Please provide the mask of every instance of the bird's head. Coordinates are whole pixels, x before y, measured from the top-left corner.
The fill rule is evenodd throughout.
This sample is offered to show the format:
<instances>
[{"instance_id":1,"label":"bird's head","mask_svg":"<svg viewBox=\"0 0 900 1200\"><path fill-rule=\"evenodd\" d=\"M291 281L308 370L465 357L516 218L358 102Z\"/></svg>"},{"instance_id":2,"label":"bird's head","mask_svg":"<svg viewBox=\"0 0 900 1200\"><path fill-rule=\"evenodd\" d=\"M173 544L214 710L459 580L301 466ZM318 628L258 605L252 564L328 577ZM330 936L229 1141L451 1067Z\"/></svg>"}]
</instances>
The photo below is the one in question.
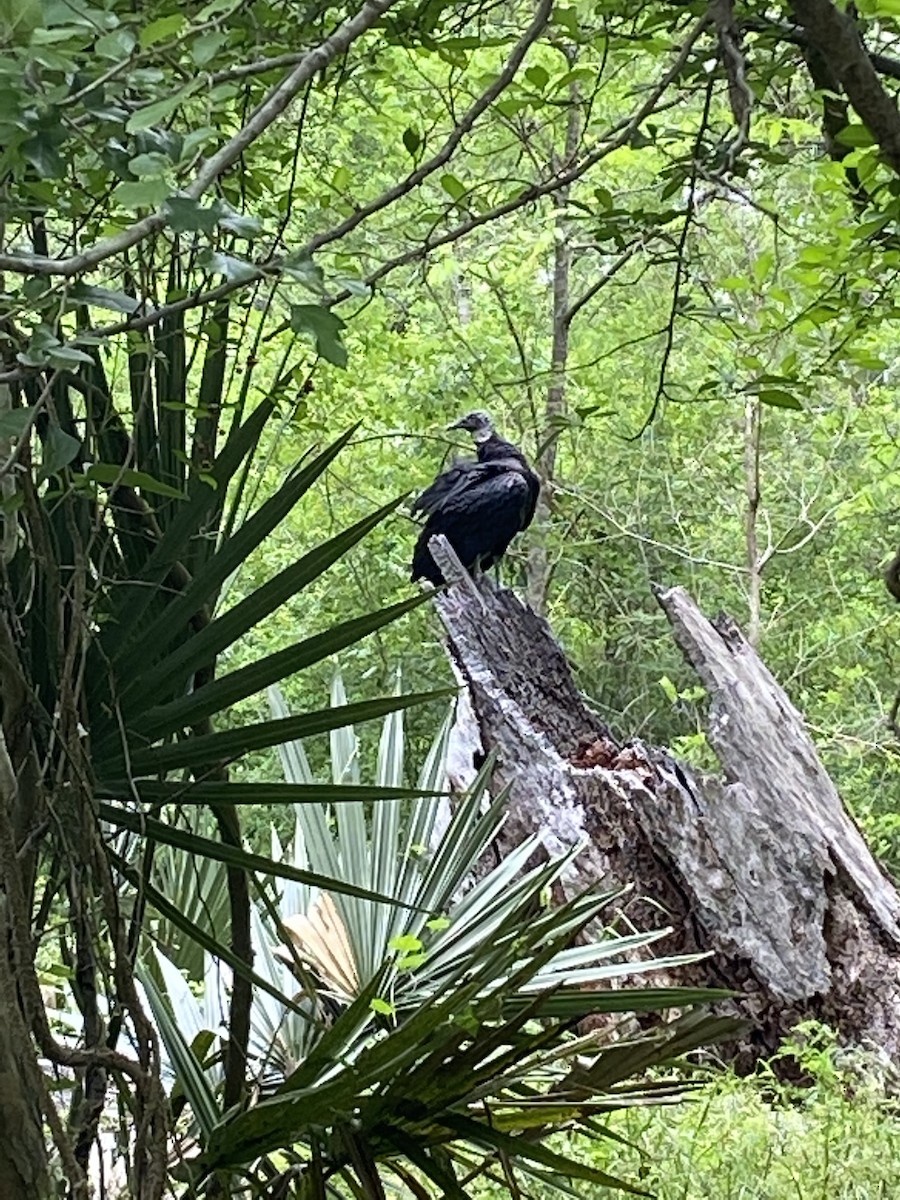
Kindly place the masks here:
<instances>
[{"instance_id":1,"label":"bird's head","mask_svg":"<svg viewBox=\"0 0 900 1200\"><path fill-rule=\"evenodd\" d=\"M466 415L448 427L449 431L458 429L467 431L471 433L476 443L481 443L490 438L494 431L491 419L487 413L481 410L476 410Z\"/></svg>"}]
</instances>

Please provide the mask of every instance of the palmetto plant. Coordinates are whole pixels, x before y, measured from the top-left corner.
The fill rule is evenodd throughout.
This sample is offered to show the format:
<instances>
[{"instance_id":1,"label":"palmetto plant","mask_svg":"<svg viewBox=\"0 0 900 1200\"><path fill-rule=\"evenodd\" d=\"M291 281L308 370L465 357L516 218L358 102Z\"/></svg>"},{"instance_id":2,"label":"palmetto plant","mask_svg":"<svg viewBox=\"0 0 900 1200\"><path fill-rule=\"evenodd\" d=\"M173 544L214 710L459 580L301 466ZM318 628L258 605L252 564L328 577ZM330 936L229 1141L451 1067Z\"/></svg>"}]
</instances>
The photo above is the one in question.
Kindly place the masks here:
<instances>
[{"instance_id":1,"label":"palmetto plant","mask_svg":"<svg viewBox=\"0 0 900 1200\"><path fill-rule=\"evenodd\" d=\"M191 1166L196 1180L211 1172L244 1181L251 1194L317 1196L344 1192L380 1198L398 1185L405 1194L463 1196L470 1181L483 1177L532 1176L568 1189L572 1178L614 1184L602 1171L563 1158L544 1144L547 1133L595 1120L611 1107L671 1098L684 1086L669 1074L649 1082L644 1073L732 1028L730 1021L686 1015L643 1036L616 1036L616 1015L693 1006L710 994L678 989L616 987L624 975L678 965L674 960L647 958L645 950L661 934L621 936L595 929L616 896L586 895L552 908L545 898L576 852L528 868L537 844L531 841L471 882L503 817L504 797L487 798L490 762L439 832L445 724L418 780L424 794L414 799L305 804L296 808L296 831L290 847L275 852L296 867L357 885L356 894L285 882L280 897L258 903L255 923L256 969L267 978L268 991L256 994L251 1042L258 1100L241 1111L224 1111L221 1099L222 1071L214 1040L226 1005L222 975L209 963L199 999L164 955L144 977L179 1091L189 1103L196 1143ZM403 779L403 714L386 717L379 747L376 787L386 791ZM358 779L358 743L352 727L332 731L332 778ZM315 786L301 743L296 741L281 747L285 775L294 786ZM588 1014L605 1014L605 1033L577 1034L578 1022ZM271 689L273 710L285 713L283 697ZM387 904L363 895L364 888L393 900ZM338 678L333 695L343 711L343 690ZM583 945L576 936L590 926L595 932Z\"/></svg>"},{"instance_id":2,"label":"palmetto plant","mask_svg":"<svg viewBox=\"0 0 900 1200\"><path fill-rule=\"evenodd\" d=\"M234 723L232 706L362 638L422 602L419 595L333 626L222 674L217 665L260 622L315 581L396 507L390 503L322 543L298 548L295 561L222 607L220 591L313 488L352 436L352 431L305 456L254 504L249 485L284 396L284 385L250 409L250 373L229 379L227 363L239 341L224 308L189 336L180 317L162 323L151 339L132 338L124 355L92 347L12 390L0 385L3 488L0 617L0 869L6 901L0 911L0 941L12 951L0 956L0 1071L11 1080L9 1110L25 1130L13 1164L0 1157L0 1172L17 1181L11 1196L41 1197L49 1190L49 1159L42 1123L47 1122L59 1167L78 1196L112 1081L128 1095L132 1196L156 1198L165 1186L168 1127L156 1040L135 992L133 967L143 925L161 918L219 955L233 970L224 1066L224 1098L232 1105L246 1096L245 1066L253 985L250 880L256 870L341 891L355 885L247 853L238 814L246 803L298 803L323 793L304 784L262 787L229 779L229 765L252 751L417 704L421 696L396 696L279 719ZM226 871L225 917L212 944L194 915L173 907L154 882L153 860L158 846L174 846L193 872L214 861ZM46 1014L37 970L51 957L58 959L81 1015L80 1038L64 1044L55 1039ZM37 1055L72 1086L70 1113L62 1120ZM140 856L130 861L119 852L122 832L140 839ZM187 829L170 819L175 806L204 814ZM89 301L72 302L73 321L88 320ZM121 1048L125 1028L135 1035L135 1055Z\"/></svg>"}]
</instances>

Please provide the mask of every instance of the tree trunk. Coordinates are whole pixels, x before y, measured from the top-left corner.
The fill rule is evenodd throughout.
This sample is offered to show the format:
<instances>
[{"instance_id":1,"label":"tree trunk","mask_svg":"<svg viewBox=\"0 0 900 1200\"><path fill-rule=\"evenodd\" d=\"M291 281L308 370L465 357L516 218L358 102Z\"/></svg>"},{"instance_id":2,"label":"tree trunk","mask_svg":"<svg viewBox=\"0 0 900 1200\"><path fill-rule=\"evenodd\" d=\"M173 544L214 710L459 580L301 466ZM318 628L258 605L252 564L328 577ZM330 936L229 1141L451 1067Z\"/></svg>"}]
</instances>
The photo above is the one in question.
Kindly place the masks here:
<instances>
[{"instance_id":1,"label":"tree trunk","mask_svg":"<svg viewBox=\"0 0 900 1200\"><path fill-rule=\"evenodd\" d=\"M42 1119L34 1084L34 1075L39 1069L33 1059L33 1049L18 1006L15 984L6 953L7 929L3 906L0 902L0 929L4 950L0 957L0 1135L0 1200L43 1200L51 1195Z\"/></svg>"},{"instance_id":2,"label":"tree trunk","mask_svg":"<svg viewBox=\"0 0 900 1200\"><path fill-rule=\"evenodd\" d=\"M621 911L623 929L672 927L654 954L713 953L657 982L733 988L742 995L734 1004L752 1024L736 1053L740 1066L773 1051L796 1021L813 1017L836 1027L847 1041L875 1043L900 1064L900 898L869 852L818 757L801 717L730 618L708 621L680 587L657 593L679 646L710 696L708 739L722 764L723 776L698 778L662 750L636 740L620 746L574 686L570 669L546 622L507 591L481 596L459 583L434 601L448 635L449 653L466 693L452 739L450 769L453 786L465 787L487 750L497 751L496 783L509 786L509 812L500 852L537 830L549 852L585 841L565 888L634 886Z\"/></svg>"},{"instance_id":3,"label":"tree trunk","mask_svg":"<svg viewBox=\"0 0 900 1200\"><path fill-rule=\"evenodd\" d=\"M572 258L568 214L569 188L564 186L553 196L555 215L554 230L551 374L544 409L542 427L538 434L539 447L535 465L542 483L535 514L535 528L526 563L526 589L529 603L539 614L545 611L552 573L547 544L552 506L552 487L556 472L557 445L560 432L560 422L566 413L566 386L569 346L570 277ZM569 103L563 163L571 163L576 155L581 135L582 119L577 81L572 81L568 90ZM571 48L566 52L570 68L578 61L575 50ZM554 166L561 166L554 154Z\"/></svg>"}]
</instances>

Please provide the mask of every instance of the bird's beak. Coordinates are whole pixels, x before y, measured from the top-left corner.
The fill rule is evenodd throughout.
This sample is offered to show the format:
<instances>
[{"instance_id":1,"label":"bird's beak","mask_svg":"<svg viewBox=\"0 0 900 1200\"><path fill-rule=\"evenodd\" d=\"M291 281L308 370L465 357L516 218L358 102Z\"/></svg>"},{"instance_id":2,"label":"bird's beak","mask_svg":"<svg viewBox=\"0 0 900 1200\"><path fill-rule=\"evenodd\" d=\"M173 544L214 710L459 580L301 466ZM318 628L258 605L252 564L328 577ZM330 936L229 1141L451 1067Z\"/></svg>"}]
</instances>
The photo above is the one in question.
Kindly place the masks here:
<instances>
[{"instance_id":1,"label":"bird's beak","mask_svg":"<svg viewBox=\"0 0 900 1200\"><path fill-rule=\"evenodd\" d=\"M448 432L464 428L464 422L465 418L462 418L451 424L446 427Z\"/></svg>"}]
</instances>

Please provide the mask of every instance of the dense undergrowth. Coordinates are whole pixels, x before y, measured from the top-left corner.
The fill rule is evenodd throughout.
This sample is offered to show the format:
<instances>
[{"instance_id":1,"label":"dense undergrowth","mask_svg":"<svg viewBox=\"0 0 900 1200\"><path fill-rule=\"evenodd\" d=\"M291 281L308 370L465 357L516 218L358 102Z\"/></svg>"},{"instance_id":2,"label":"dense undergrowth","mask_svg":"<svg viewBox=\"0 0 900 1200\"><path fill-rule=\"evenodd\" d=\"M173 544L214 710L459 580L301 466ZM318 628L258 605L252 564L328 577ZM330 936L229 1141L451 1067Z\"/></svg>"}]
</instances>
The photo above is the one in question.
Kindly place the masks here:
<instances>
[{"instance_id":1,"label":"dense undergrowth","mask_svg":"<svg viewBox=\"0 0 900 1200\"><path fill-rule=\"evenodd\" d=\"M900 1105L876 1057L840 1051L829 1031L803 1025L795 1041L785 1046L780 1059L789 1056L798 1062L805 1078L802 1086L778 1081L779 1059L762 1064L751 1078L739 1078L729 1070L712 1076L690 1100L673 1107L637 1107L611 1115L606 1127L612 1136L597 1139L591 1157L595 1165L642 1188L658 1200L888 1200L900 1194ZM576 1194L606 1200L623 1193L572 1183ZM538 1187L530 1189L537 1198L560 1193ZM485 1192L491 1197L503 1194L499 1185Z\"/></svg>"}]
</instances>

